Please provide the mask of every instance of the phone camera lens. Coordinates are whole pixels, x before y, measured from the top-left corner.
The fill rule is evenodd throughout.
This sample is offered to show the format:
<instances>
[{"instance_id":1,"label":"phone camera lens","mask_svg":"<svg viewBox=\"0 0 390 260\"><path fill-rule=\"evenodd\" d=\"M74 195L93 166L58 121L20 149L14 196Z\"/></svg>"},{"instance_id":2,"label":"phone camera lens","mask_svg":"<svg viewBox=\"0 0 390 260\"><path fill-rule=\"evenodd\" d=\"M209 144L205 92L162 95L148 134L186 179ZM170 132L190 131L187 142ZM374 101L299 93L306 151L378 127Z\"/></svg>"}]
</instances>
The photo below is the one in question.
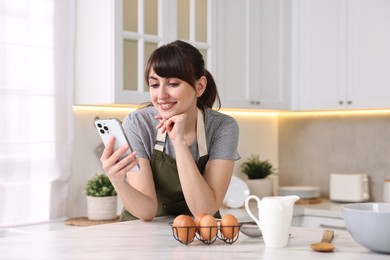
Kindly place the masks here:
<instances>
[{"instance_id":1,"label":"phone camera lens","mask_svg":"<svg viewBox=\"0 0 390 260\"><path fill-rule=\"evenodd\" d=\"M102 127L104 128L104 130L108 131L108 127L106 126Z\"/></svg>"},{"instance_id":2,"label":"phone camera lens","mask_svg":"<svg viewBox=\"0 0 390 260\"><path fill-rule=\"evenodd\" d=\"M103 134L105 134L105 131L102 129L98 130Z\"/></svg>"},{"instance_id":3,"label":"phone camera lens","mask_svg":"<svg viewBox=\"0 0 390 260\"><path fill-rule=\"evenodd\" d=\"M97 125L100 129L102 126L99 122Z\"/></svg>"}]
</instances>

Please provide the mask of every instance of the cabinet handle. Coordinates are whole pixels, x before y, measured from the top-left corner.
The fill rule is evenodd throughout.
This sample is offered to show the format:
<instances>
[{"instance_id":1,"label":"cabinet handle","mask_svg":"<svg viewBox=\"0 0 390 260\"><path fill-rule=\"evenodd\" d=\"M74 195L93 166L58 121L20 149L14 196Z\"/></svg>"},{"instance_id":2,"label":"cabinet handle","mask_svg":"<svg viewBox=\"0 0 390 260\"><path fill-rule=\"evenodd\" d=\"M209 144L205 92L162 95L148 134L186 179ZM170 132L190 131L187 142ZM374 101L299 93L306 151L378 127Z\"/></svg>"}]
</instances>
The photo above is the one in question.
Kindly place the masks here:
<instances>
[{"instance_id":1,"label":"cabinet handle","mask_svg":"<svg viewBox=\"0 0 390 260\"><path fill-rule=\"evenodd\" d=\"M348 103L346 104L351 105L352 103L352 101L350 100L346 102Z\"/></svg>"},{"instance_id":2,"label":"cabinet handle","mask_svg":"<svg viewBox=\"0 0 390 260\"><path fill-rule=\"evenodd\" d=\"M262 103L259 101L250 101L250 104L255 105L259 105Z\"/></svg>"},{"instance_id":3,"label":"cabinet handle","mask_svg":"<svg viewBox=\"0 0 390 260\"><path fill-rule=\"evenodd\" d=\"M339 104L342 105L345 103L343 101L339 101Z\"/></svg>"}]
</instances>

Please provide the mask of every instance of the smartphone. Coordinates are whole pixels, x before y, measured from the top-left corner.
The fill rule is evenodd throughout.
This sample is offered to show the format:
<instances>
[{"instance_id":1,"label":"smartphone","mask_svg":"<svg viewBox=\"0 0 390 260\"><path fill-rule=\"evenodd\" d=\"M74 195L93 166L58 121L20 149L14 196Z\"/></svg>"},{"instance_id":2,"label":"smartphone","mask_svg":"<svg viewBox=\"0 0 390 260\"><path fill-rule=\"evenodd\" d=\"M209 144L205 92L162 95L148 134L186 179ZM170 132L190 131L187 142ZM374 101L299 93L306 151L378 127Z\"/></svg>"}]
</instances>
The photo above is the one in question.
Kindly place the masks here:
<instances>
[{"instance_id":1,"label":"smartphone","mask_svg":"<svg viewBox=\"0 0 390 260\"><path fill-rule=\"evenodd\" d=\"M107 119L96 119L94 122L96 128L101 138L101 139L105 146L106 146L108 142L110 137L113 136L115 137L115 142L114 146L113 151L115 151L125 144L127 144L129 148L120 158L119 160L123 159L125 157L131 153L133 152L133 150L125 134L121 123L118 119L114 118L111 118ZM140 170L140 167L138 163L137 165L130 170L131 172Z\"/></svg>"}]
</instances>

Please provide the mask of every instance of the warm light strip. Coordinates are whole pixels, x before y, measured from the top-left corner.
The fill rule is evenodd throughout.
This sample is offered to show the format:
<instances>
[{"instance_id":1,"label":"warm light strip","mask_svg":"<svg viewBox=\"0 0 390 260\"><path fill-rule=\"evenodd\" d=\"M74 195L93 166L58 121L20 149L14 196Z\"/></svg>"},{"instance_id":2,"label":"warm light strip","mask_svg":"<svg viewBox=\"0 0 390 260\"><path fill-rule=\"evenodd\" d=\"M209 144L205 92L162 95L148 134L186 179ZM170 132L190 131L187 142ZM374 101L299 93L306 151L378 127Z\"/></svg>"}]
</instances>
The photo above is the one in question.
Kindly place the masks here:
<instances>
[{"instance_id":1,"label":"warm light strip","mask_svg":"<svg viewBox=\"0 0 390 260\"><path fill-rule=\"evenodd\" d=\"M377 110L355 110L325 111L284 111L280 112L281 117L282 116L333 116L357 116L378 115L386 115L386 114L390 115L390 109L379 109Z\"/></svg>"},{"instance_id":2,"label":"warm light strip","mask_svg":"<svg viewBox=\"0 0 390 260\"><path fill-rule=\"evenodd\" d=\"M241 109L229 109L223 108L218 111L233 116L263 117L293 116L353 116L380 115L390 115L390 109L364 110L345 110L323 111L281 111L269 110ZM133 105L120 106L116 105L108 106L90 106L74 105L73 108L74 111L94 111L98 110L103 111L109 111L126 112L130 113L140 107Z\"/></svg>"},{"instance_id":3,"label":"warm light strip","mask_svg":"<svg viewBox=\"0 0 390 260\"><path fill-rule=\"evenodd\" d=\"M220 109L219 111L222 113L232 116L239 116L258 117L276 117L281 113L277 111L270 111L258 110L254 110L246 109L248 110L242 109Z\"/></svg>"},{"instance_id":4,"label":"warm light strip","mask_svg":"<svg viewBox=\"0 0 390 260\"><path fill-rule=\"evenodd\" d=\"M135 106L89 106L75 105L74 104L73 109L76 112L97 111L97 110L101 111L105 111L114 112L112 111L121 112L127 112L129 113L134 111L139 107Z\"/></svg>"},{"instance_id":5,"label":"warm light strip","mask_svg":"<svg viewBox=\"0 0 390 260\"><path fill-rule=\"evenodd\" d=\"M269 117L274 117L279 115L278 111L253 110L250 109L220 109L219 112L227 114L233 116L244 116ZM136 106L114 106L116 105L110 106L90 106L74 105L72 109L76 112L91 111L97 111L95 110L114 112L112 111L123 112L132 112L138 108L140 107Z\"/></svg>"}]
</instances>

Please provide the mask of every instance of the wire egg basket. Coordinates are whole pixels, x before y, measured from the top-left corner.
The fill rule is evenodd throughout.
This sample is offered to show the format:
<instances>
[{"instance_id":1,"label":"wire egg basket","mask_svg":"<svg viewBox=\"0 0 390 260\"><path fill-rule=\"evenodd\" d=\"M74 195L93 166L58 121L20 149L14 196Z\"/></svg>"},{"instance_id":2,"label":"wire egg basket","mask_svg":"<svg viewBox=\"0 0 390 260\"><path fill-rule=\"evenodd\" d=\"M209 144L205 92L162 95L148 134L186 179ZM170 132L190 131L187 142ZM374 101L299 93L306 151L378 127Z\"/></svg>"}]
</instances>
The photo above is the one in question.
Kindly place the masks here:
<instances>
[{"instance_id":1,"label":"wire egg basket","mask_svg":"<svg viewBox=\"0 0 390 260\"><path fill-rule=\"evenodd\" d=\"M172 228L172 233L174 238L181 243L187 245L191 243L196 239L200 241L205 244L209 245L213 243L217 240L221 240L227 244L233 244L238 239L240 231L241 225L221 226L219 222L217 226L204 226L200 227L192 226L185 226L177 227L173 226L173 222L168 224L170 224Z\"/></svg>"}]
</instances>

